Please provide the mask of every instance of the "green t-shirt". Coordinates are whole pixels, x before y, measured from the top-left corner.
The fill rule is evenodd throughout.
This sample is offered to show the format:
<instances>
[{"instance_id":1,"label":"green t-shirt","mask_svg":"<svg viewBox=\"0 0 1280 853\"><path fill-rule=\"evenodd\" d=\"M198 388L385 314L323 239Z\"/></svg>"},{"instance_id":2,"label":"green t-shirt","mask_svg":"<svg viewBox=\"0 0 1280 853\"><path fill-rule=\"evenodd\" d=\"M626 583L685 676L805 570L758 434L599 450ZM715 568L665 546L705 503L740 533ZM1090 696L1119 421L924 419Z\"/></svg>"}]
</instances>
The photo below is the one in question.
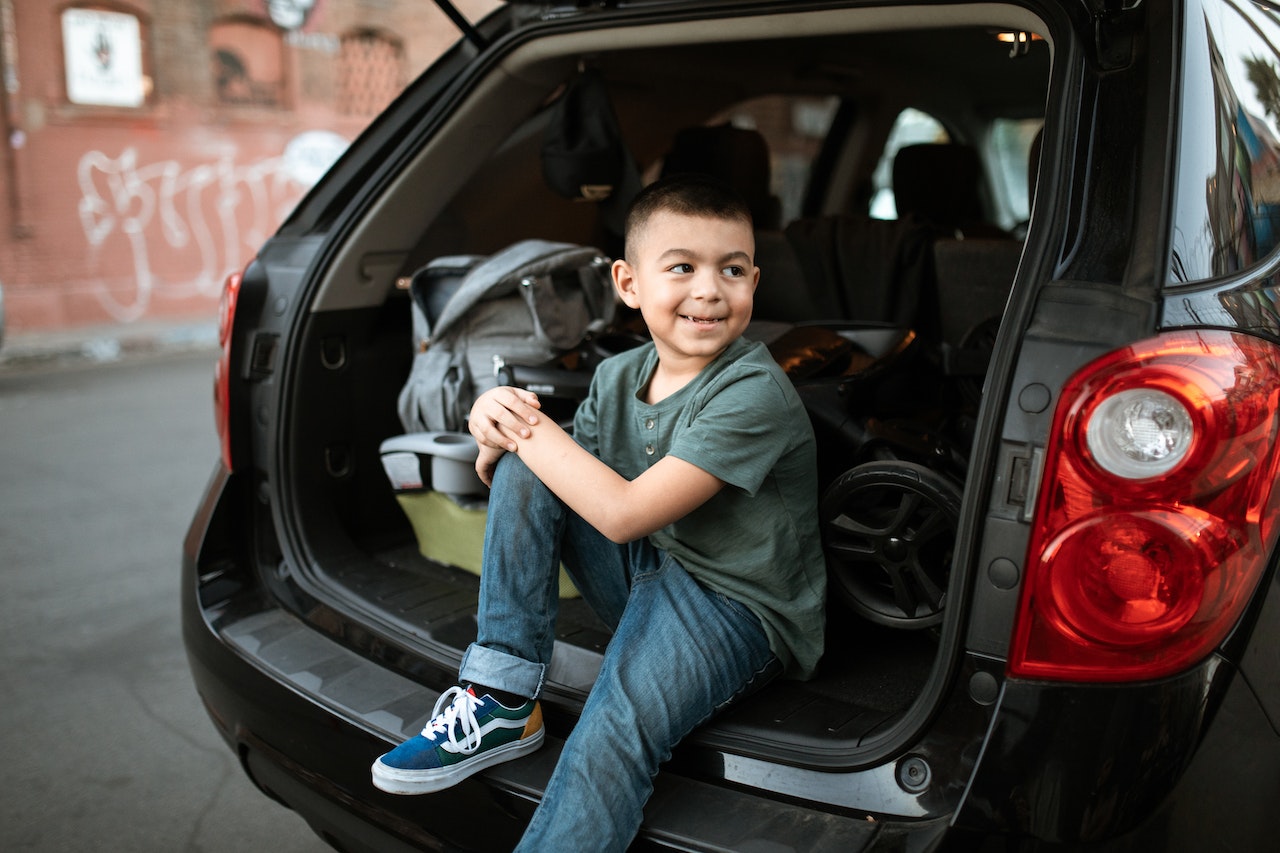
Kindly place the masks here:
<instances>
[{"instance_id":1,"label":"green t-shirt","mask_svg":"<svg viewBox=\"0 0 1280 853\"><path fill-rule=\"evenodd\" d=\"M762 344L739 339L681 390L652 406L642 399L658 360L652 343L605 360L597 370L588 397L579 408L574 423L574 439L630 481L668 454L689 462L724 481L727 485L704 505L648 537L655 546L672 554L698 582L747 606L762 622L774 652L792 677L809 678L822 652L826 574L818 527L816 452L811 425L795 389Z\"/></svg>"}]
</instances>

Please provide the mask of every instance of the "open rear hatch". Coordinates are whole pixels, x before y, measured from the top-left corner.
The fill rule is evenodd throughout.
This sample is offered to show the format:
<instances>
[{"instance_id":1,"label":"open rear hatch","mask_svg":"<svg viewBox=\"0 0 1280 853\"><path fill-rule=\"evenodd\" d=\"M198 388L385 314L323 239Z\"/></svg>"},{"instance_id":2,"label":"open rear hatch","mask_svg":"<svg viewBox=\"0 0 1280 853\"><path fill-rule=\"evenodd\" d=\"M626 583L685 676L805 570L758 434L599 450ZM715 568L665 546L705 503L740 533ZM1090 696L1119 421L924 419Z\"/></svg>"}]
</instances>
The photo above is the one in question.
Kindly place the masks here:
<instances>
[{"instance_id":1,"label":"open rear hatch","mask_svg":"<svg viewBox=\"0 0 1280 853\"><path fill-rule=\"evenodd\" d=\"M295 326L280 381L282 429L271 476L293 513L281 519L281 571L268 582L297 615L272 610L229 626L226 636L294 684L391 742L417 731L475 635L476 576L458 566L427 558L383 470L378 447L403 431L395 406L412 359L409 297L395 282L443 254L490 253L518 239L540 237L608 248L609 232L593 205L559 199L541 182L539 162L550 109L563 85L589 63L607 82L629 152L643 169L660 162L675 128L719 123L749 100L792 113L798 128L795 156L807 158L813 179L833 180L857 143L850 124L861 100L903 88L944 100L956 89L998 91L1027 111L1043 110L1049 67L1047 50L1015 62L1005 46L991 52L995 29L1044 32L1044 25L1024 9L985 5L874 10L760 6L759 12L695 20L690 13L617 14L617 29L590 29L570 21L531 24L489 50L505 51L420 114L388 115L405 129L370 197L354 201L332 229L319 266L304 278L307 311ZM932 278L916 306L939 328L923 329L885 317L864 321L842 314L761 317L760 336L809 325L853 343L859 364L844 361L797 380L819 434L828 558L833 577L825 657L813 681L775 683L697 731L671 765L689 773L663 774L649 811L672 838L717 838L727 850L740 838L812 836L812 849L860 849L855 842L931 832L930 809L918 803L897 759L945 698L963 626L945 607L973 543L957 538L983 373L1022 243L1001 240L984 296L992 309L944 341L939 298L972 304L966 293L937 296ZM608 634L580 600L567 597L560 607L556 651L543 701L552 735L564 735L577 715L598 667ZM559 750L557 741L536 756L489 771L488 780L517 801L535 801ZM727 780L837 807L809 814L790 805L772 812L732 786L703 784L698 778ZM913 247L928 268L945 240L933 231L914 244L891 222L858 239ZM267 245L261 264L297 268L287 244ZM740 814L736 826L688 825L698 814ZM908 819L903 825L867 820L868 811ZM818 134L812 129L815 104L829 105ZM314 641L316 630L345 644L341 651ZM759 237L760 247L778 245L772 231Z\"/></svg>"}]
</instances>

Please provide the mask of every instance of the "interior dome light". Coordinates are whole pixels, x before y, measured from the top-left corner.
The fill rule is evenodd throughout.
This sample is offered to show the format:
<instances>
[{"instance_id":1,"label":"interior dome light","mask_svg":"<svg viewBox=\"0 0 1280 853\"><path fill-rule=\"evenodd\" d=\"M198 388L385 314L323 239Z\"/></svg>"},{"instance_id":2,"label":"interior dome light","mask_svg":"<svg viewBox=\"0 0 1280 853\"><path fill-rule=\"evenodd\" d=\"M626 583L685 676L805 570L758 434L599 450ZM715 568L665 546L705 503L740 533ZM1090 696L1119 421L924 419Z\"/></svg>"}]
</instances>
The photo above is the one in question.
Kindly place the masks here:
<instances>
[{"instance_id":1,"label":"interior dome light","mask_svg":"<svg viewBox=\"0 0 1280 853\"><path fill-rule=\"evenodd\" d=\"M1118 392L1099 404L1090 416L1086 428L1086 442L1095 462L1104 470L1116 476L1128 479L1144 479L1165 474L1174 469L1188 454L1194 435L1192 418L1186 407L1169 393L1152 388L1136 388Z\"/></svg>"},{"instance_id":2,"label":"interior dome light","mask_svg":"<svg viewBox=\"0 0 1280 853\"><path fill-rule=\"evenodd\" d=\"M1043 37L1036 33L1030 33L1023 31L1014 32L1010 31L996 33L996 37L999 42L1011 44L1034 41L1043 41Z\"/></svg>"}]
</instances>

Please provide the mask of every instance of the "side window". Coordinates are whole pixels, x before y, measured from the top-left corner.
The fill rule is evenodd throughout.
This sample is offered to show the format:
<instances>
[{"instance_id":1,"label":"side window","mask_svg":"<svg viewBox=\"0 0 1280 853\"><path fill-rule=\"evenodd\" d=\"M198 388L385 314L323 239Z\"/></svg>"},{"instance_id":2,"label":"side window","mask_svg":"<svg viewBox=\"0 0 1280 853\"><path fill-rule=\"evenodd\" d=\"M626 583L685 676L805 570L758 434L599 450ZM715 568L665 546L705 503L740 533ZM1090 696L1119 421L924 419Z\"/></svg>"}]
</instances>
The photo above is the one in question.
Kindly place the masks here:
<instances>
[{"instance_id":1,"label":"side window","mask_svg":"<svg viewBox=\"0 0 1280 853\"><path fill-rule=\"evenodd\" d=\"M988 160L993 166L992 181L996 204L999 210L1000 223L1004 228L1014 230L1030 218L1031 187L1036 165L1031 162L1031 150L1033 142L1043 126L1043 119L1010 119L1000 118L992 121L986 145Z\"/></svg>"},{"instance_id":2,"label":"side window","mask_svg":"<svg viewBox=\"0 0 1280 853\"><path fill-rule=\"evenodd\" d=\"M893 125L873 176L873 193L869 214L876 219L892 220L898 218L892 186L893 160L899 149L907 145L922 143L949 142L950 136L940 122L928 113L909 107L899 114Z\"/></svg>"},{"instance_id":3,"label":"side window","mask_svg":"<svg viewBox=\"0 0 1280 853\"><path fill-rule=\"evenodd\" d=\"M1254 266L1280 244L1280 57L1280 26L1275 13L1242 3L1208 5L1188 14L1178 161L1168 280L1172 283L1186 283L1234 274Z\"/></svg>"}]
</instances>

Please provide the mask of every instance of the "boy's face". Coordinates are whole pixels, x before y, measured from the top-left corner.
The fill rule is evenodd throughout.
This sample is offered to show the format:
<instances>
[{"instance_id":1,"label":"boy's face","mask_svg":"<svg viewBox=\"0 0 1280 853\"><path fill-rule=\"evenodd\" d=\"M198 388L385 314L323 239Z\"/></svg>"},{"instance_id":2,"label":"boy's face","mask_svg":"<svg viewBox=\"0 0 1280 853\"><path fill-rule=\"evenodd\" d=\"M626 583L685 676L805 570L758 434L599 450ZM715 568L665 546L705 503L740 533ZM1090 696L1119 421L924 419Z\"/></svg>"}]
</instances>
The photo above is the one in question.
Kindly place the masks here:
<instances>
[{"instance_id":1,"label":"boy's face","mask_svg":"<svg viewBox=\"0 0 1280 853\"><path fill-rule=\"evenodd\" d=\"M741 221L658 211L630 239L626 260L614 261L613 274L616 289L626 306L639 309L655 342L662 364L668 368L699 370L715 358L743 333L750 319L759 270L754 264L754 238L751 226Z\"/></svg>"}]
</instances>

